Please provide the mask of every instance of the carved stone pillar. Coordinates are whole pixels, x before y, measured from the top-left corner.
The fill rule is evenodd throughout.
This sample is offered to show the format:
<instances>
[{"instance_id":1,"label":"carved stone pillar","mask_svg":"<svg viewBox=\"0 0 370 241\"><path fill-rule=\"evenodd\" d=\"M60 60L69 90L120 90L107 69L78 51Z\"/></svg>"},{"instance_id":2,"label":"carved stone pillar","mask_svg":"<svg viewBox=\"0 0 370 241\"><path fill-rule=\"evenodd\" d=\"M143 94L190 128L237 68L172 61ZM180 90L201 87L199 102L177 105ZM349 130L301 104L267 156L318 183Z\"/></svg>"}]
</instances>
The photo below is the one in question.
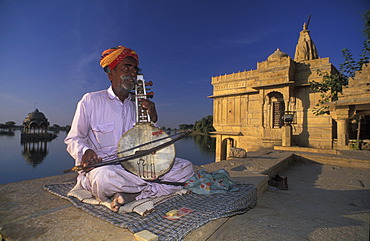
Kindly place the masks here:
<instances>
[{"instance_id":1,"label":"carved stone pillar","mask_svg":"<svg viewBox=\"0 0 370 241\"><path fill-rule=\"evenodd\" d=\"M230 151L233 146L233 140L230 138L228 138L227 141L227 147L226 151L227 159L230 158Z\"/></svg>"},{"instance_id":2,"label":"carved stone pillar","mask_svg":"<svg viewBox=\"0 0 370 241\"><path fill-rule=\"evenodd\" d=\"M219 162L223 159L221 158L222 156L222 136L220 135L216 137L216 149L215 162Z\"/></svg>"},{"instance_id":3,"label":"carved stone pillar","mask_svg":"<svg viewBox=\"0 0 370 241\"><path fill-rule=\"evenodd\" d=\"M348 145L348 120L346 119L337 119L337 141L338 149L342 149Z\"/></svg>"},{"instance_id":4,"label":"carved stone pillar","mask_svg":"<svg viewBox=\"0 0 370 241\"><path fill-rule=\"evenodd\" d=\"M348 126L349 110L350 110L348 106L343 106L345 107L335 107L330 109L331 114L332 118L336 120L337 122L337 148L340 149L348 149L348 142L349 138L348 133Z\"/></svg>"},{"instance_id":5,"label":"carved stone pillar","mask_svg":"<svg viewBox=\"0 0 370 241\"><path fill-rule=\"evenodd\" d=\"M291 125L285 125L281 127L282 129L282 146L292 146L292 129Z\"/></svg>"}]
</instances>

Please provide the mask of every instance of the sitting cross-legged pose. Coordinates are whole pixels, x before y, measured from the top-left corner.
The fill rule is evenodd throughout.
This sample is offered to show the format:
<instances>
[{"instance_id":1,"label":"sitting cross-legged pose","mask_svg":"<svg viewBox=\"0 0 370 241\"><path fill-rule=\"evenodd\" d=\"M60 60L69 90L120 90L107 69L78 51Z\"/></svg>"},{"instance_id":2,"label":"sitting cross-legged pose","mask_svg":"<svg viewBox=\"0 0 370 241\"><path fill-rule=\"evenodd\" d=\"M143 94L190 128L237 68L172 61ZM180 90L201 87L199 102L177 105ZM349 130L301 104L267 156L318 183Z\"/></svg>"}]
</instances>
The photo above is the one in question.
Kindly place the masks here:
<instances>
[{"instance_id":1,"label":"sitting cross-legged pose","mask_svg":"<svg viewBox=\"0 0 370 241\"><path fill-rule=\"evenodd\" d=\"M139 59L135 51L125 47L119 46L103 51L100 62L111 84L108 89L85 94L78 103L70 130L65 140L67 150L75 160L76 164L86 167L92 164L102 162L104 157L117 155L117 147L121 137L136 124L135 104L132 100L130 92L134 87L138 72ZM131 201L152 197L157 197L170 194L180 190L182 186L169 185L146 181L126 170L120 165L107 165L80 172L77 178L77 184L89 191L99 200L103 202L111 201L111 209L117 212L120 206ZM194 170L190 161L175 157L173 167L159 179L165 182L184 182L193 176ZM147 99L141 99L141 105L147 112L152 122L157 122L158 117L154 103Z\"/></svg>"}]
</instances>

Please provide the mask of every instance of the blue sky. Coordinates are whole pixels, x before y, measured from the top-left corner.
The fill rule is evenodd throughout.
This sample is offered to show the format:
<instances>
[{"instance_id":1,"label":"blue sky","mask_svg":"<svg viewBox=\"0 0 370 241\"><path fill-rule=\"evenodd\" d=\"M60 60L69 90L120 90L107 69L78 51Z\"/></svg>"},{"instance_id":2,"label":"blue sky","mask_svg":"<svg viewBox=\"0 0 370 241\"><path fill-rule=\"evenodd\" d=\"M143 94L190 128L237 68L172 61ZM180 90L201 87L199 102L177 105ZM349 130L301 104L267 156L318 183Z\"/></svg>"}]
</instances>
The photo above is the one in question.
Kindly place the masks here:
<instances>
[{"instance_id":1,"label":"blue sky","mask_svg":"<svg viewBox=\"0 0 370 241\"><path fill-rule=\"evenodd\" d=\"M191 124L205 116L212 114L212 99L206 97L212 95L211 77L246 70L256 69L256 64L263 61L278 48L293 58L296 44L303 24L312 13L309 29L320 57L330 57L331 62L338 68L343 61L341 50L346 47L351 50L355 58L359 56L365 39L363 15L370 7L370 2L365 0L314 0L308 1L286 0L261 0L257 1L237 0L222 1L216 0L74 0L55 1L51 0L0 0L0 124L11 120L20 125L27 114L37 108L47 116L51 125L55 124L64 125L71 123L77 103L84 93L108 88L110 83L99 64L100 55L103 50L115 46L122 45L133 49L138 52L145 79L153 81L154 101L156 103L160 126L176 127L180 124Z\"/></svg>"}]
</instances>

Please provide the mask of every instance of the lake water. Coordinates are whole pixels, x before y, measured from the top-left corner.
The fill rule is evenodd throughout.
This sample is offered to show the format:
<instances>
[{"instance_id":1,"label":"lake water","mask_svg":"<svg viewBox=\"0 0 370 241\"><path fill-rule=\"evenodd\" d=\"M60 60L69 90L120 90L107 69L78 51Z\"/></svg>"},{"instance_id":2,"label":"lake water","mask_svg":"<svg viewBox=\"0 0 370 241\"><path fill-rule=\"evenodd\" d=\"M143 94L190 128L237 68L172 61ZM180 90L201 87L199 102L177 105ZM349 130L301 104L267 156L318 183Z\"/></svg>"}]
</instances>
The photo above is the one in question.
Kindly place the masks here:
<instances>
[{"instance_id":1,"label":"lake water","mask_svg":"<svg viewBox=\"0 0 370 241\"><path fill-rule=\"evenodd\" d=\"M66 152L66 146L63 141L66 136L66 132L62 131L57 133L58 137L49 142L21 143L20 138L21 131L15 130L13 135L0 135L0 184L15 182L37 178L63 174L63 170L69 169L74 166L74 159ZM188 136L180 140L175 143L176 151L176 156L189 160L195 165L200 165L214 162L215 158L215 139L205 136L195 135L193 136Z\"/></svg>"}]
</instances>

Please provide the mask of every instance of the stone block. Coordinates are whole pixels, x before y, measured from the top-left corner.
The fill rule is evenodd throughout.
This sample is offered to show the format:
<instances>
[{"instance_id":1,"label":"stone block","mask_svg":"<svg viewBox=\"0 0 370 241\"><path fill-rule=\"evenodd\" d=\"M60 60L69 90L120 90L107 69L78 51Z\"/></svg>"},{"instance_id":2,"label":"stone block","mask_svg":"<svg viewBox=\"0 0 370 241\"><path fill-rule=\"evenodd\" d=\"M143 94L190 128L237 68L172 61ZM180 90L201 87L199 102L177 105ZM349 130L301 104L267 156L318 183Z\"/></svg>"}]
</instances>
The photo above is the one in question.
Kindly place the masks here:
<instances>
[{"instance_id":1,"label":"stone block","mask_svg":"<svg viewBox=\"0 0 370 241\"><path fill-rule=\"evenodd\" d=\"M247 156L247 152L246 150L241 148L231 147L229 151L229 157L242 158L248 157Z\"/></svg>"},{"instance_id":2,"label":"stone block","mask_svg":"<svg viewBox=\"0 0 370 241\"><path fill-rule=\"evenodd\" d=\"M158 241L158 236L157 236L149 231L147 230L143 230L139 232L134 234L135 239L138 241Z\"/></svg>"},{"instance_id":3,"label":"stone block","mask_svg":"<svg viewBox=\"0 0 370 241\"><path fill-rule=\"evenodd\" d=\"M249 124L254 125L259 125L260 123L260 119L258 118L250 118L249 120Z\"/></svg>"},{"instance_id":4,"label":"stone block","mask_svg":"<svg viewBox=\"0 0 370 241\"><path fill-rule=\"evenodd\" d=\"M331 129L329 128L321 128L315 131L311 131L309 132L310 134L310 138L313 139L331 139Z\"/></svg>"}]
</instances>

